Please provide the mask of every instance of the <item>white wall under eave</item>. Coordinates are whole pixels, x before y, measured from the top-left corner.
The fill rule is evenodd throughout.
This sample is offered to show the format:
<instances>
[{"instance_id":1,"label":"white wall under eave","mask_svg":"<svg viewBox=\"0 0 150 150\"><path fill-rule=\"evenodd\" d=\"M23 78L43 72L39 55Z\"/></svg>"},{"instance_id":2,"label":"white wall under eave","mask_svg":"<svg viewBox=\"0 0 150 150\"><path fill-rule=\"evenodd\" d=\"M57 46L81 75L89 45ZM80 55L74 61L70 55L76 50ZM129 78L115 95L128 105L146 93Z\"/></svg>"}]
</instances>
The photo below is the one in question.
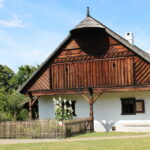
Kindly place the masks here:
<instances>
[{"instance_id":1,"label":"white wall under eave","mask_svg":"<svg viewBox=\"0 0 150 150\"><path fill-rule=\"evenodd\" d=\"M43 96L39 98L39 119L53 119L55 118L54 111L53 96ZM76 111L75 109L76 114L76 118L86 118L84 117L88 118L89 116L89 106L87 102L82 98L80 96L74 95L69 95L63 96L65 95L60 95L61 98L64 98L68 100L76 100L76 105L75 103ZM55 96L56 100L58 97L59 96Z\"/></svg>"},{"instance_id":2,"label":"white wall under eave","mask_svg":"<svg viewBox=\"0 0 150 150\"><path fill-rule=\"evenodd\" d=\"M54 119L55 115L54 114L54 105L51 97L47 96L43 96L41 97L40 97L38 101L39 111L39 119Z\"/></svg>"},{"instance_id":3,"label":"white wall under eave","mask_svg":"<svg viewBox=\"0 0 150 150\"><path fill-rule=\"evenodd\" d=\"M111 131L112 126L116 126L116 131L123 131L127 132L131 131L134 132L141 131L146 132L150 131L150 91L147 91L143 92L126 92L110 93L106 93L102 94L100 98L95 102L94 107L94 119L95 117L94 123L95 131L99 132L102 131ZM145 103L145 113L138 113L135 115L121 115L121 103L120 98L128 98L130 97L134 97L137 99L143 99ZM54 107L53 103L52 98L51 96L46 96L44 97L40 97L39 102L39 118L42 119L53 119L54 117ZM89 104L79 95L69 95L65 96L61 95L62 98L65 98L69 100L76 100L76 118L84 118L89 117Z\"/></svg>"},{"instance_id":4,"label":"white wall under eave","mask_svg":"<svg viewBox=\"0 0 150 150\"><path fill-rule=\"evenodd\" d=\"M150 108L149 110L150 104L150 92L120 92L118 93L105 93L96 101L94 105L95 123L95 130L98 131L111 131L112 126L114 126L116 127L116 131L128 131L126 132L133 131L131 132L143 131L145 132L150 131ZM121 115L121 103L120 98L128 98L130 97L134 97L137 99L143 99L145 103L145 113L138 113L135 115ZM104 128L102 128L99 124L103 125Z\"/></svg>"}]
</instances>

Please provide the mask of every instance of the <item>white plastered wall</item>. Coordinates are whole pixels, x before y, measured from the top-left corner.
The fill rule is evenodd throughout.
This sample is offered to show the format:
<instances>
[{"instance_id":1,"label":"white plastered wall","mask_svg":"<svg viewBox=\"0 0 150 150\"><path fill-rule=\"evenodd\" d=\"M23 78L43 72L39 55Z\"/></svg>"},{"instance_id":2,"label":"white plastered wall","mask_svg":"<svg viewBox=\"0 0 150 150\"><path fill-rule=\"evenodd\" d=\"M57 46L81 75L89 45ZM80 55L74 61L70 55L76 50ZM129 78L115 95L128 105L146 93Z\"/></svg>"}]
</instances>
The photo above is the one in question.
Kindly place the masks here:
<instances>
[{"instance_id":1,"label":"white plastered wall","mask_svg":"<svg viewBox=\"0 0 150 150\"><path fill-rule=\"evenodd\" d=\"M95 120L94 121L94 125L95 131L111 131L112 126L116 126L116 131L121 131L128 132L132 131L133 132L141 131L145 132L149 131L150 133L150 93L149 91L141 92L126 92L110 93L106 93L102 94L100 98L95 102L94 107L94 116ZM134 97L138 100L139 99L143 99L145 103L145 113L138 113L135 115L121 115L121 103L120 98L127 98L130 97ZM54 119L54 107L53 103L52 98L51 96L44 96L46 97L41 97L39 100L39 118L42 119ZM76 100L76 118L82 118L89 117L89 104L79 95L69 95L65 96L61 95L62 99L63 97L69 100Z\"/></svg>"}]
</instances>

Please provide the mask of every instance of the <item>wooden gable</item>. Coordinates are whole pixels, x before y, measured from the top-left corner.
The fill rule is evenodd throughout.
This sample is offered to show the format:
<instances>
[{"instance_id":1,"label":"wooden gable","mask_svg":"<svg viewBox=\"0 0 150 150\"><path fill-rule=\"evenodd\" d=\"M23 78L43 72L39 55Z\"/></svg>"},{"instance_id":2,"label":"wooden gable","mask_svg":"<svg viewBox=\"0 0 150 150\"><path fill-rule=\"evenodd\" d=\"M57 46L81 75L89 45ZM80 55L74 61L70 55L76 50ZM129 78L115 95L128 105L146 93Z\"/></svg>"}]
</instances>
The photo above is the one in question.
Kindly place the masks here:
<instances>
[{"instance_id":1,"label":"wooden gable","mask_svg":"<svg viewBox=\"0 0 150 150\"><path fill-rule=\"evenodd\" d=\"M27 90L28 92L33 91L45 90L50 91L61 90L82 89L90 87L101 88L124 87L128 86L145 85L150 84L150 64L135 53L109 35L108 34L109 43L109 47L106 53L102 55L98 56L93 56L88 54L80 48L75 39L71 38L70 39L69 43L62 48L57 55L49 65L46 69Z\"/></svg>"},{"instance_id":2,"label":"wooden gable","mask_svg":"<svg viewBox=\"0 0 150 150\"><path fill-rule=\"evenodd\" d=\"M49 68L48 68L40 75L39 79L38 77L37 79L28 90L28 91L43 90L49 90L50 88L49 84L50 85L49 75L50 76L49 72Z\"/></svg>"},{"instance_id":3,"label":"wooden gable","mask_svg":"<svg viewBox=\"0 0 150 150\"><path fill-rule=\"evenodd\" d=\"M133 45L123 38L92 17L88 16L78 24L75 28L71 30L69 35L48 58L26 83L18 90L24 94L28 94L40 96L40 95L67 94L81 93L89 93L88 89L92 87L94 92L111 91L125 91L150 90L150 55Z\"/></svg>"}]
</instances>

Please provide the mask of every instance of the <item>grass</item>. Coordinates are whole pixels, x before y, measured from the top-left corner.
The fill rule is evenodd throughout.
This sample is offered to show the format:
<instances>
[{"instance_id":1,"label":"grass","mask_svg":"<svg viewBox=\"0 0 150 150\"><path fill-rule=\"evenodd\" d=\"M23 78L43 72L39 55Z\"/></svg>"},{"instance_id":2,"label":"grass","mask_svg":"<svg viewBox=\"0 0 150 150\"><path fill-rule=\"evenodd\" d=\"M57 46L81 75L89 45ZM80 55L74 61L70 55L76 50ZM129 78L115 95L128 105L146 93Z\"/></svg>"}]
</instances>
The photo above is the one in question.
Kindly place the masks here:
<instances>
[{"instance_id":1,"label":"grass","mask_svg":"<svg viewBox=\"0 0 150 150\"><path fill-rule=\"evenodd\" d=\"M23 144L5 145L0 145L0 150L61 150L59 149L64 150L149 150L150 148L150 138L138 138L136 139L117 139L105 140L91 141L87 141L69 142L49 143L45 143L27 144Z\"/></svg>"},{"instance_id":2,"label":"grass","mask_svg":"<svg viewBox=\"0 0 150 150\"><path fill-rule=\"evenodd\" d=\"M103 137L118 136L126 136L135 135L139 135L150 134L147 132L93 132L91 133L83 134L72 137L69 138L79 138L94 137Z\"/></svg>"}]
</instances>

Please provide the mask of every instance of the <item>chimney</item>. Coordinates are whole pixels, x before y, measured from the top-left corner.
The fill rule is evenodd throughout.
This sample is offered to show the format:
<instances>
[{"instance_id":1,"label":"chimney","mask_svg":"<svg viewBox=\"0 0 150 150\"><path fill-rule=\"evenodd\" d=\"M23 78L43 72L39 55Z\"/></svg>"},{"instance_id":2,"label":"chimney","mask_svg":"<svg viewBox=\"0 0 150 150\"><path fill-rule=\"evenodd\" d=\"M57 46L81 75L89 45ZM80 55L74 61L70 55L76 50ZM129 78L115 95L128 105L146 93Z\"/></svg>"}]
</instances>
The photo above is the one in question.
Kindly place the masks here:
<instances>
[{"instance_id":1,"label":"chimney","mask_svg":"<svg viewBox=\"0 0 150 150\"><path fill-rule=\"evenodd\" d=\"M125 38L130 44L134 45L134 37L132 32L128 32L125 34Z\"/></svg>"}]
</instances>

